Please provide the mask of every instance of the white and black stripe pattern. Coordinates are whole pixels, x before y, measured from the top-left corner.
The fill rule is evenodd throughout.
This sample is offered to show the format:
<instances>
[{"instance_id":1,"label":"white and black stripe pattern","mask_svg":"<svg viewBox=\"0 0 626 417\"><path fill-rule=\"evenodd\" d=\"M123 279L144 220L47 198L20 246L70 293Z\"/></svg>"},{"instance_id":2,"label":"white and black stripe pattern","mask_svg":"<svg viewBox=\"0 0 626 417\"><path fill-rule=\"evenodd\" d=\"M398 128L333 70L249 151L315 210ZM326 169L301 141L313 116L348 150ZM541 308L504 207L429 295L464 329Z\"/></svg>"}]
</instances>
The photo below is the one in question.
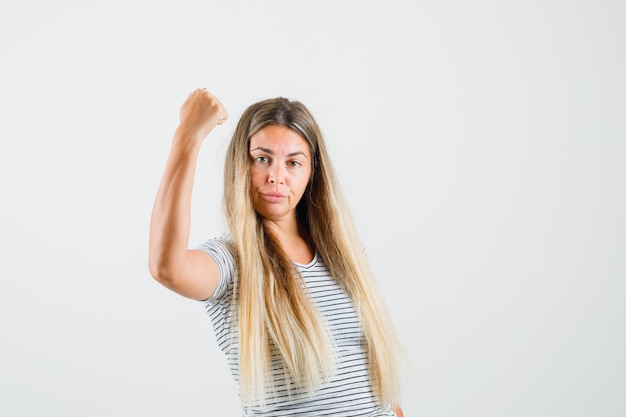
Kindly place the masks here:
<instances>
[{"instance_id":1,"label":"white and black stripe pattern","mask_svg":"<svg viewBox=\"0 0 626 417\"><path fill-rule=\"evenodd\" d=\"M275 351L273 375L276 382L276 392L270 395L264 408L254 407L244 410L244 416L337 416L354 417L395 416L389 405L380 405L373 394L371 381L369 375L363 332L355 310L349 297L330 275L323 259L317 255L308 265L295 264L303 277L311 299L323 316L333 337L338 356L335 374L317 392L308 395L288 393L285 376L278 353ZM239 383L238 348L238 331L235 319L234 281L235 265L229 240L223 239L213 239L197 247L214 258L220 270L219 283L212 297L203 302L212 321L218 345L224 352L235 380Z\"/></svg>"}]
</instances>

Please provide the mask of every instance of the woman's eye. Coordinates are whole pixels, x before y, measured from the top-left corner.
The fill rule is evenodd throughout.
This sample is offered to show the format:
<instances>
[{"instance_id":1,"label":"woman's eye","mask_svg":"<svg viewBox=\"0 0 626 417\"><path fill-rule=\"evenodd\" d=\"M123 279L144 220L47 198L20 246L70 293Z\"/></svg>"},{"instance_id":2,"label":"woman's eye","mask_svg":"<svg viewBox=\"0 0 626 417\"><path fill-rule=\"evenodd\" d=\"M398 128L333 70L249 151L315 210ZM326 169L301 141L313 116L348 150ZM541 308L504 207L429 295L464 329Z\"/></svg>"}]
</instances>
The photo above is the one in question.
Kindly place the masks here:
<instances>
[{"instance_id":1,"label":"woman's eye","mask_svg":"<svg viewBox=\"0 0 626 417\"><path fill-rule=\"evenodd\" d=\"M296 167L301 166L300 162L296 161L290 161L289 164L291 167Z\"/></svg>"},{"instance_id":2,"label":"woman's eye","mask_svg":"<svg viewBox=\"0 0 626 417\"><path fill-rule=\"evenodd\" d=\"M255 160L258 163L265 164L269 162L269 159L267 157L263 156L258 156L260 157L256 157Z\"/></svg>"}]
</instances>

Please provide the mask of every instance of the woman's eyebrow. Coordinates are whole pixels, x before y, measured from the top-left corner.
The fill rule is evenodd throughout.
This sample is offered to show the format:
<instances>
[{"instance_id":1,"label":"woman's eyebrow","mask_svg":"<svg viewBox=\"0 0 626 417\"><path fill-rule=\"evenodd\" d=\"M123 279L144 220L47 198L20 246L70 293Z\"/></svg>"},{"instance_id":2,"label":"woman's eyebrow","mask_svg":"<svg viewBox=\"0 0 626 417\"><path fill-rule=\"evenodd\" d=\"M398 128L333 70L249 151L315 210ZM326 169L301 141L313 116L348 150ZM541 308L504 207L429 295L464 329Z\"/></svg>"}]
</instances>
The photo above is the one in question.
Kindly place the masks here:
<instances>
[{"instance_id":1,"label":"woman's eyebrow","mask_svg":"<svg viewBox=\"0 0 626 417\"><path fill-rule=\"evenodd\" d=\"M274 153L271 149L262 147L257 147L255 148L250 150L250 152L256 151L259 150L265 152L265 153L274 154Z\"/></svg>"},{"instance_id":2,"label":"woman's eyebrow","mask_svg":"<svg viewBox=\"0 0 626 417\"><path fill-rule=\"evenodd\" d=\"M262 147L259 146L250 150L250 152L259 151L261 151L271 155L274 155L274 151L268 148ZM296 151L291 153L287 154L288 157L292 157L294 156L301 155L308 159L308 156L302 151Z\"/></svg>"},{"instance_id":3,"label":"woman's eyebrow","mask_svg":"<svg viewBox=\"0 0 626 417\"><path fill-rule=\"evenodd\" d=\"M290 153L286 156L290 157L297 156L297 155L301 155L308 159L308 156L302 151L297 151Z\"/></svg>"}]
</instances>

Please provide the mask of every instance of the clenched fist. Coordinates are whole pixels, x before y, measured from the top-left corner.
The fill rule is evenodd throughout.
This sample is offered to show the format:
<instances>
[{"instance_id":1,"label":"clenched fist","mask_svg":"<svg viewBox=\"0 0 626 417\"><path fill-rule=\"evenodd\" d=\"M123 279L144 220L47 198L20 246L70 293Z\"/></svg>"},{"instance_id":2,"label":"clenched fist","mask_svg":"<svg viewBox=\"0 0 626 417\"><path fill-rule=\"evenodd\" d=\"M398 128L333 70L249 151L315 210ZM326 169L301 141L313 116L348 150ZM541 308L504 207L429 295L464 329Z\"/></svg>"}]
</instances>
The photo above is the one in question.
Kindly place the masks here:
<instances>
[{"instance_id":1,"label":"clenched fist","mask_svg":"<svg viewBox=\"0 0 626 417\"><path fill-rule=\"evenodd\" d=\"M181 107L180 112L180 117L179 132L195 137L199 140L203 140L216 125L221 125L228 117L228 113L218 98L205 89L197 89L189 95Z\"/></svg>"}]
</instances>

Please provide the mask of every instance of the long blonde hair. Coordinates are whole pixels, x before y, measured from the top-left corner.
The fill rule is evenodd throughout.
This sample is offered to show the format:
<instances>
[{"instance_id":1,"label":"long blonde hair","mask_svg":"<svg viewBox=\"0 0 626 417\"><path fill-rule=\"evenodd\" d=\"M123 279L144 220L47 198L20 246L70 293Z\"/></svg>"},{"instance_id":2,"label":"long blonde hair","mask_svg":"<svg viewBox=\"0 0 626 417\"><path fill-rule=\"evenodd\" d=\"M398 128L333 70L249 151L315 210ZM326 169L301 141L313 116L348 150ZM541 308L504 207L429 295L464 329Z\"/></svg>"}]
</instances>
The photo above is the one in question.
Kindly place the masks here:
<instances>
[{"instance_id":1,"label":"long blonde hair","mask_svg":"<svg viewBox=\"0 0 626 417\"><path fill-rule=\"evenodd\" d=\"M371 379L380 402L397 405L399 400L399 383L397 359L397 341L386 310L370 276L369 265L340 190L318 125L310 112L302 103L282 98L262 100L248 107L240 119L228 149L224 169L224 211L234 244L238 271L236 294L238 301L240 395L244 404L262 404L273 388L271 354L272 345L279 351L290 382L303 392L312 392L333 373L334 353L332 342L321 316L307 297L297 270L276 239L264 226L252 203L250 191L250 168L249 143L254 134L267 125L283 125L297 132L310 146L312 158L312 175L306 191L297 207L297 220L310 234L311 242L324 260L332 276L351 298L364 329Z\"/></svg>"}]
</instances>

